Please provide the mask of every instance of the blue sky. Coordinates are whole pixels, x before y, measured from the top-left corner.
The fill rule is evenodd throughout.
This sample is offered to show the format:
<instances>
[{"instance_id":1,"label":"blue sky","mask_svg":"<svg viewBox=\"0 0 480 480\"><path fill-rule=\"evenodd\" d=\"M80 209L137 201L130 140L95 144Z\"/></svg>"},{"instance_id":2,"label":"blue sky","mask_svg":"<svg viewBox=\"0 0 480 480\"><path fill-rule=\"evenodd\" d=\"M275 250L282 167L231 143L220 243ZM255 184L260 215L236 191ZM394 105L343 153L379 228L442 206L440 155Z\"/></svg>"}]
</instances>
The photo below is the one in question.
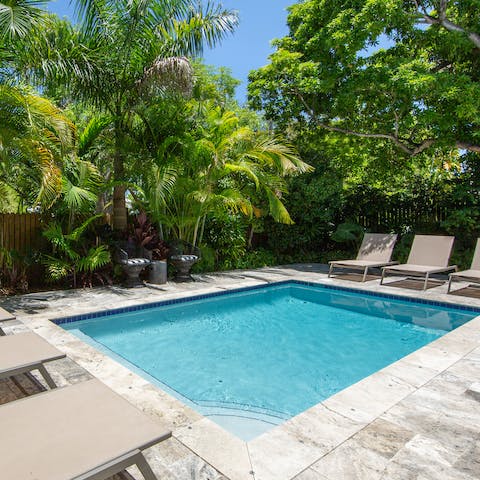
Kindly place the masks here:
<instances>
[{"instance_id":1,"label":"blue sky","mask_svg":"<svg viewBox=\"0 0 480 480\"><path fill-rule=\"evenodd\" d=\"M226 39L217 47L213 50L204 52L205 62L212 65L229 67L232 71L234 77L242 81L242 85L238 88L237 97L241 103L246 100L246 91L247 79L249 71L267 64L269 54L273 51L270 46L271 39L284 37L288 31L286 24L287 12L286 8L295 2L295 0L223 0L222 3L225 8L238 11L240 19L240 24L233 35ZM48 3L49 10L56 13L60 16L72 16L72 8L69 0L55 0Z\"/></svg>"}]
</instances>

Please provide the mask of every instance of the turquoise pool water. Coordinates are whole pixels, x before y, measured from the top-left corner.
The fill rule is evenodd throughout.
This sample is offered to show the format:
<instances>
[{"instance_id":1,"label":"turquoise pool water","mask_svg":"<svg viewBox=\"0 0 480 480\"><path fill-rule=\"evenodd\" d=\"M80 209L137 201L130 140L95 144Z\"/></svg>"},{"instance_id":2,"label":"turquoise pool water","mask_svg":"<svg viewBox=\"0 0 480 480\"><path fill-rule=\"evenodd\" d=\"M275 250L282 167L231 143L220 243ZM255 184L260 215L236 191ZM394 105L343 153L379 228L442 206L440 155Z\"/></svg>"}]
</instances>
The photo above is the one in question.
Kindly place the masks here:
<instances>
[{"instance_id":1,"label":"turquoise pool water","mask_svg":"<svg viewBox=\"0 0 480 480\"><path fill-rule=\"evenodd\" d=\"M209 415L242 437L248 439L263 429L244 422L242 427L236 426L238 418L252 419L272 426L303 411L341 390L427 344L476 316L478 313L381 297L294 283L289 283L183 303L100 317L61 325L132 366L142 374L159 382L171 392L204 414Z\"/></svg>"}]
</instances>

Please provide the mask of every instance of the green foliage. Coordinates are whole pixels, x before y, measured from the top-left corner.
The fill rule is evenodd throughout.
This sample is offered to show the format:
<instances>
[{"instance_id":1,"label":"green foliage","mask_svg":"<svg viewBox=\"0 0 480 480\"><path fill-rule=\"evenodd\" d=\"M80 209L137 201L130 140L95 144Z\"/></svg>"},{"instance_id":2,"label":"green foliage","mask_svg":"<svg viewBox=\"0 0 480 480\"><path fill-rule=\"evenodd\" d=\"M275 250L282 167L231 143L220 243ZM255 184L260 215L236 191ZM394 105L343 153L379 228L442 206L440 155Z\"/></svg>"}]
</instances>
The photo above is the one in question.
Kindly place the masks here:
<instances>
[{"instance_id":1,"label":"green foliage","mask_svg":"<svg viewBox=\"0 0 480 480\"><path fill-rule=\"evenodd\" d=\"M272 252L265 249L262 248L247 252L235 263L235 268L242 269L246 269L261 268L269 266L273 266L278 265L279 261L277 256Z\"/></svg>"},{"instance_id":2,"label":"green foliage","mask_svg":"<svg viewBox=\"0 0 480 480\"><path fill-rule=\"evenodd\" d=\"M8 250L4 248L0 248L0 292L5 293L23 293L27 292L29 287L28 270L36 261L36 256L32 253L24 255L14 250Z\"/></svg>"},{"instance_id":3,"label":"green foliage","mask_svg":"<svg viewBox=\"0 0 480 480\"><path fill-rule=\"evenodd\" d=\"M447 233L457 236L465 242L472 241L475 237L480 237L480 212L477 206L474 207L464 208L452 211L445 221L443 221L441 225Z\"/></svg>"},{"instance_id":4,"label":"green foliage","mask_svg":"<svg viewBox=\"0 0 480 480\"><path fill-rule=\"evenodd\" d=\"M88 219L70 233L64 233L60 224L54 222L47 226L43 233L52 246L53 250L52 254L43 256L43 263L46 267L49 278L53 281L57 281L68 277L72 277L73 283L73 288L77 288L77 278L78 274L83 274L83 280L84 284L91 284L92 275L111 262L111 256L107 245L89 246L85 235L90 226L101 216L95 216Z\"/></svg>"},{"instance_id":5,"label":"green foliage","mask_svg":"<svg viewBox=\"0 0 480 480\"><path fill-rule=\"evenodd\" d=\"M332 240L338 243L346 243L351 245L354 247L358 247L363 237L364 232L364 228L360 225L356 223L350 222L346 222L338 225L336 229L331 236Z\"/></svg>"},{"instance_id":6,"label":"green foliage","mask_svg":"<svg viewBox=\"0 0 480 480\"><path fill-rule=\"evenodd\" d=\"M217 214L208 218L205 228L204 239L209 248L213 250L215 255L214 268L221 270L227 270L237 268L241 260L246 254L246 225L244 219L238 215Z\"/></svg>"},{"instance_id":7,"label":"green foliage","mask_svg":"<svg viewBox=\"0 0 480 480\"><path fill-rule=\"evenodd\" d=\"M433 156L436 151L448 151L457 148L480 152L480 143L478 138L480 97L479 69L480 27L478 20L479 1L461 0L443 2L391 0L351 1L306 0L292 6L288 17L289 35L275 42L277 50L270 58L270 64L250 74L249 97L252 107L265 111L267 119L275 121L282 129L309 130L327 133L330 139L346 136L353 142L357 139L365 145L377 145L390 157L393 149L396 156L405 159L426 153ZM381 39L389 41L387 48L377 49Z\"/></svg>"},{"instance_id":8,"label":"green foliage","mask_svg":"<svg viewBox=\"0 0 480 480\"><path fill-rule=\"evenodd\" d=\"M265 132L257 132L246 126L240 126L238 117L233 111L223 111L209 102L200 108L192 108L196 116L196 126L180 136L168 138L158 145L156 157L150 168L145 170L141 178L145 208L156 222L162 225L164 235L196 245L202 243L206 217L213 214L220 218L226 213L233 215L242 214L247 218L269 214L278 222L290 224L291 219L281 199L286 190L286 178L311 170L310 166L300 160L295 150L281 138L269 135Z\"/></svg>"},{"instance_id":9,"label":"green foliage","mask_svg":"<svg viewBox=\"0 0 480 480\"><path fill-rule=\"evenodd\" d=\"M64 116L63 112L47 100L22 88L0 83L0 185L6 185L13 191L18 202L17 210L21 210L22 203L24 207L39 204L48 207L59 197L61 189L61 167L64 155L72 149L75 126Z\"/></svg>"}]
</instances>

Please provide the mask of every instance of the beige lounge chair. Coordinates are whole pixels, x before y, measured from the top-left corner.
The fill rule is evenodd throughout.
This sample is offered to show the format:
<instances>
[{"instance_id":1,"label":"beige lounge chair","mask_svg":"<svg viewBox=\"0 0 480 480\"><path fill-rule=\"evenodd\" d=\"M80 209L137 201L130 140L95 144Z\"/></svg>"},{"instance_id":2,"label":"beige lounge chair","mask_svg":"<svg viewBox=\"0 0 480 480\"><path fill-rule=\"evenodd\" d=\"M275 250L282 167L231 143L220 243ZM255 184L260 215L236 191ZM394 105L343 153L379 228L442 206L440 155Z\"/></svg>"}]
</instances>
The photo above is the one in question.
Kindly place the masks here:
<instances>
[{"instance_id":1,"label":"beige lounge chair","mask_svg":"<svg viewBox=\"0 0 480 480\"><path fill-rule=\"evenodd\" d=\"M380 284L382 285L387 272L396 273L409 276L415 276L425 277L424 281L423 290L427 289L429 277L432 274L446 272L457 269L457 267L448 265L454 242L454 237L450 236L420 235L415 235L408 259L406 264L402 264L393 266L387 266L382 269L382 276Z\"/></svg>"},{"instance_id":2,"label":"beige lounge chair","mask_svg":"<svg viewBox=\"0 0 480 480\"><path fill-rule=\"evenodd\" d=\"M381 267L398 263L390 261L397 238L397 234L385 234L365 233L363 240L355 260L349 260L329 261L330 267L328 277L330 278L333 272L334 267L346 268L363 270L362 283L366 280L369 268Z\"/></svg>"},{"instance_id":3,"label":"beige lounge chair","mask_svg":"<svg viewBox=\"0 0 480 480\"><path fill-rule=\"evenodd\" d=\"M463 280L472 283L480 283L480 237L477 242L472 262L470 269L458 272L452 273L449 276L448 288L447 293L450 293L452 283L453 279L462 281Z\"/></svg>"},{"instance_id":4,"label":"beige lounge chair","mask_svg":"<svg viewBox=\"0 0 480 480\"><path fill-rule=\"evenodd\" d=\"M0 336L5 336L5 332L3 330L1 326L1 323L5 321L14 320L15 318L15 316L9 312L4 309L0 307Z\"/></svg>"},{"instance_id":5,"label":"beige lounge chair","mask_svg":"<svg viewBox=\"0 0 480 480\"><path fill-rule=\"evenodd\" d=\"M161 429L159 425L99 381L94 379L67 387L55 389L0 406L0 466L1 478L12 480L104 480L135 464L146 480L158 480L141 451L170 437L172 432Z\"/></svg>"},{"instance_id":6,"label":"beige lounge chair","mask_svg":"<svg viewBox=\"0 0 480 480\"><path fill-rule=\"evenodd\" d=\"M30 333L22 333L0 337L0 378L8 377L20 374L34 370L38 370L50 388L56 388L56 385L45 367L45 363L63 358L67 355L51 345L46 341L37 335L29 332Z\"/></svg>"}]
</instances>

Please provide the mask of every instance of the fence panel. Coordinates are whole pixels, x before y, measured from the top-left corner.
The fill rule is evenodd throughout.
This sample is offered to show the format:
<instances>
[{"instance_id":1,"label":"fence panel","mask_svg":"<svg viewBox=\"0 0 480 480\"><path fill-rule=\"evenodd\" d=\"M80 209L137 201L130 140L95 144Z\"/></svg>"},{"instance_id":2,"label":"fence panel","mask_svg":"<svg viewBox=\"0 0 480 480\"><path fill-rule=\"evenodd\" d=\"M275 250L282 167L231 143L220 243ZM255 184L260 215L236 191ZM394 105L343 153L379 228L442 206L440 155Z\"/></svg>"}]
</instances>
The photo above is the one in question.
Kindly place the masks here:
<instances>
[{"instance_id":1,"label":"fence panel","mask_svg":"<svg viewBox=\"0 0 480 480\"><path fill-rule=\"evenodd\" d=\"M0 214L0 248L4 248L8 250L15 250L21 253L25 253L31 250L39 248L42 239L41 234L41 223L40 216L36 214Z\"/></svg>"},{"instance_id":2,"label":"fence panel","mask_svg":"<svg viewBox=\"0 0 480 480\"><path fill-rule=\"evenodd\" d=\"M356 222L364 227L369 229L388 228L397 228L401 225L409 225L414 228L420 224L440 223L445 220L452 208L442 205L430 205L423 209L415 210L408 206L396 206L380 207L370 214L361 213L357 214Z\"/></svg>"}]
</instances>

